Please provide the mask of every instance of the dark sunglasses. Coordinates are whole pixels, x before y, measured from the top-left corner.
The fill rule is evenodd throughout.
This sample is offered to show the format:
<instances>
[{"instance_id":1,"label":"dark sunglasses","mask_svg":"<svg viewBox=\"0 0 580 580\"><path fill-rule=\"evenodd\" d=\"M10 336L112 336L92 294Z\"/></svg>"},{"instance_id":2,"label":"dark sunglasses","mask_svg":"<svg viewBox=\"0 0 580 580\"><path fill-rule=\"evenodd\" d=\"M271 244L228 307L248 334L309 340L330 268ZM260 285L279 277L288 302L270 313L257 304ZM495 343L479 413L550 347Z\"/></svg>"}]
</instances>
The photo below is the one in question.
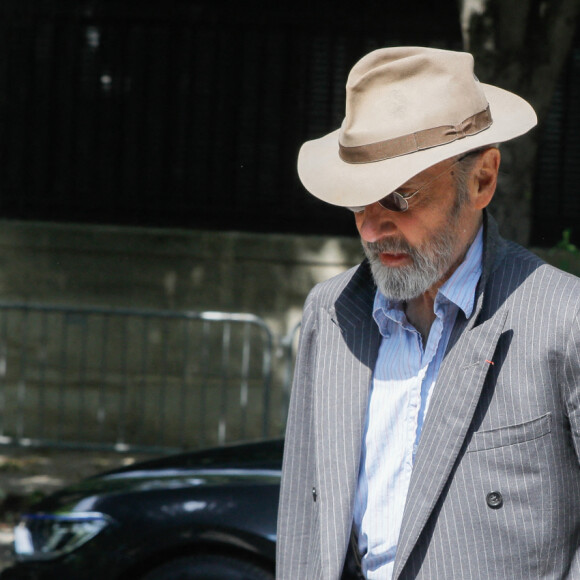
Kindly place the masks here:
<instances>
[{"instance_id":1,"label":"dark sunglasses","mask_svg":"<svg viewBox=\"0 0 580 580\"><path fill-rule=\"evenodd\" d=\"M467 157L476 152L471 152L458 159L443 171L427 182L423 184L420 188L409 194L404 194L396 190L390 193L386 196L378 201L379 205L385 209L395 212L404 212L408 210L409 206L408 201L426 187L451 170L454 166ZM359 206L355 207L347 207L351 212L358 213L363 212L366 206Z\"/></svg>"}]
</instances>

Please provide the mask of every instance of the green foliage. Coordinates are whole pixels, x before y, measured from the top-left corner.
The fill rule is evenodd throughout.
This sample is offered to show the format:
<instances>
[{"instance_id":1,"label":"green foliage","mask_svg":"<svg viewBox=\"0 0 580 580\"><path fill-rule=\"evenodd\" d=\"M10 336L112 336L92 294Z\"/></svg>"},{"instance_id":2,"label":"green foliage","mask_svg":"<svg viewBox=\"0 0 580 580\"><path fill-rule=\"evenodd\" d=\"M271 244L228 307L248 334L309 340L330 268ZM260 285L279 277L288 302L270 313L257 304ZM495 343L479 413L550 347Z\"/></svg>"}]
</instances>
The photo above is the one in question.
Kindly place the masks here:
<instances>
[{"instance_id":1,"label":"green foliage","mask_svg":"<svg viewBox=\"0 0 580 580\"><path fill-rule=\"evenodd\" d=\"M562 239L555 245L555 249L564 250L573 254L578 254L580 251L577 246L573 244L570 240L572 231L571 228L566 228L562 233Z\"/></svg>"},{"instance_id":2,"label":"green foliage","mask_svg":"<svg viewBox=\"0 0 580 580\"><path fill-rule=\"evenodd\" d=\"M576 245L571 242L571 235L572 231L569 227L562 232L562 239L546 253L545 259L550 263L558 268L576 275L580 277L580 250Z\"/></svg>"}]
</instances>

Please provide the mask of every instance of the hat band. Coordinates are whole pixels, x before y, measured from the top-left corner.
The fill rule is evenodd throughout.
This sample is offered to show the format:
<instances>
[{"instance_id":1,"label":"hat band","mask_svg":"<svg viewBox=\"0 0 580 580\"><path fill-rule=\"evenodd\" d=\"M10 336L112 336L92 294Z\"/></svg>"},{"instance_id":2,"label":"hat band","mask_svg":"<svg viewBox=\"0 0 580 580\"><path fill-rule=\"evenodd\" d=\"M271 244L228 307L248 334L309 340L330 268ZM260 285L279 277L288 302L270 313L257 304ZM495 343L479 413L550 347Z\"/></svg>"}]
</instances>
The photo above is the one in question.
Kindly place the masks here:
<instances>
[{"instance_id":1,"label":"hat band","mask_svg":"<svg viewBox=\"0 0 580 580\"><path fill-rule=\"evenodd\" d=\"M339 154L342 160L348 163L365 163L385 160L436 146L443 145L468 136L474 135L490 127L493 122L488 104L486 109L469 117L458 125L447 125L424 130L399 137L366 145L347 147L339 143Z\"/></svg>"}]
</instances>

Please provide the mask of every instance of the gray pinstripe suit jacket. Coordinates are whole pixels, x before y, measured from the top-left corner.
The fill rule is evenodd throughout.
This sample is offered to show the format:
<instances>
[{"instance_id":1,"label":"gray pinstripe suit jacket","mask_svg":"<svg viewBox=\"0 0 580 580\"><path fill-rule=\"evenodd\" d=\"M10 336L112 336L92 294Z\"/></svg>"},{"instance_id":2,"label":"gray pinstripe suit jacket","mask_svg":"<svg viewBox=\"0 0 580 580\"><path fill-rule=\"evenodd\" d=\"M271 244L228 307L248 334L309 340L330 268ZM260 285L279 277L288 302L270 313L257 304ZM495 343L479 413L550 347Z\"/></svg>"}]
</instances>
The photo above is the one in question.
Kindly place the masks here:
<instances>
[{"instance_id":1,"label":"gray pinstripe suit jacket","mask_svg":"<svg viewBox=\"0 0 580 580\"><path fill-rule=\"evenodd\" d=\"M493 579L580 578L580 280L549 266L522 248L499 237L494 221L486 215L484 269L477 292L475 313L468 319L460 315L454 328L431 401L416 458L402 524L394 570L394 579ZM369 388L380 339L371 313L375 289L366 263L314 288L306 301L287 429L278 529L277 577L282 580L339 579L347 551ZM485 497L494 490L504 497L501 507L490 508Z\"/></svg>"}]
</instances>

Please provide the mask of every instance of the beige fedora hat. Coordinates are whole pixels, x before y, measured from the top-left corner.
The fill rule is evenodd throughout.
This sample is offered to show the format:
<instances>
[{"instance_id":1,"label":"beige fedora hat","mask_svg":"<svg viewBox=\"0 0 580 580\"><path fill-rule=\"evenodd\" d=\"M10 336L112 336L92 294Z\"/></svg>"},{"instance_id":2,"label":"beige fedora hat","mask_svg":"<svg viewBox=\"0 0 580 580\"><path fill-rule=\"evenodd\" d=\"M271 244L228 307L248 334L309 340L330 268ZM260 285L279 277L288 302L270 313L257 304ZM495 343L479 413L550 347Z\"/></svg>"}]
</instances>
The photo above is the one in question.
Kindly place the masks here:
<instances>
[{"instance_id":1,"label":"beige fedora hat","mask_svg":"<svg viewBox=\"0 0 580 580\"><path fill-rule=\"evenodd\" d=\"M324 201L341 206L359 206L374 203L425 169L443 160L477 148L509 140L526 132L536 125L537 118L532 106L519 96L494 86L480 83L473 73L473 57L469 53L419 47L398 47L377 50L363 57L351 70L346 87L346 114L341 128L321 138L306 142L301 148L298 159L298 173L303 184L310 193Z\"/></svg>"}]
</instances>

